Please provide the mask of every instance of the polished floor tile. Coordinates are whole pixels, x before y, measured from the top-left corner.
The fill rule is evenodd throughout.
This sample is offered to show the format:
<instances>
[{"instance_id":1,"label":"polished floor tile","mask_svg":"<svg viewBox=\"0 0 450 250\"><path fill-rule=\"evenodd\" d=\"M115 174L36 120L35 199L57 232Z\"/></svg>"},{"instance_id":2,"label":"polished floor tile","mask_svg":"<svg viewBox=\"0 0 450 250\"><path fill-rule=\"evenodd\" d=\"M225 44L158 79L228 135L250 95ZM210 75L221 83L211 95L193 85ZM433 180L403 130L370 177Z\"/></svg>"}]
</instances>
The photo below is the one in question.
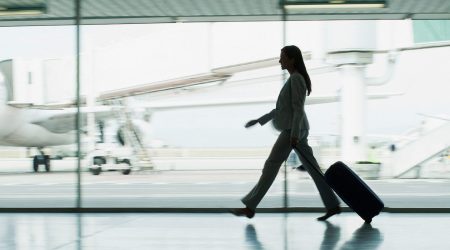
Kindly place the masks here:
<instances>
[{"instance_id":1,"label":"polished floor tile","mask_svg":"<svg viewBox=\"0 0 450 250\"><path fill-rule=\"evenodd\" d=\"M55 249L70 250L161 249L181 249L185 250L218 249L236 250L243 249L257 250L262 249L279 249L283 250L306 249L362 249L450 249L450 214L440 213L434 214L384 213L375 218L371 225L365 224L356 214L348 212L333 217L327 222L319 222L314 219L321 214L313 213L261 213L251 220L218 213L195 214L189 213L119 213L105 214L101 213L81 214L32 214L6 213L0 214L0 250L26 250Z\"/></svg>"}]
</instances>

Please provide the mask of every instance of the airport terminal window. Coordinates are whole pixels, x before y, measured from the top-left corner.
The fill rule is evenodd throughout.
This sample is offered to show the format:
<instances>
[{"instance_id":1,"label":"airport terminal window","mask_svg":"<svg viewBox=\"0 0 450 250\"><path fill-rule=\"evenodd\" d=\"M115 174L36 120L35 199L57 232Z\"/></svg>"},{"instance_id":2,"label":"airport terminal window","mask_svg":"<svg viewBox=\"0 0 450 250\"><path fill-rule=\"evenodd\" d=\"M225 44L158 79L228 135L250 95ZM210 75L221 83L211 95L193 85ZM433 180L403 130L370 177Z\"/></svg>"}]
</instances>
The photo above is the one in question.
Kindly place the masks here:
<instances>
[{"instance_id":1,"label":"airport terminal window","mask_svg":"<svg viewBox=\"0 0 450 250\"><path fill-rule=\"evenodd\" d=\"M445 107L449 106L448 95L447 76L444 72L449 59L442 54L448 54L449 47L415 48L414 44L418 30L413 28L412 21L335 21L306 23L302 22L288 22L286 32L287 44L297 43L302 34L309 34L312 41L322 41L318 43L306 43L303 50L312 52L311 60L306 61L313 83L313 91L310 98L317 96L339 96L340 102L307 106L306 110L311 126L309 139L315 155L324 172L334 161L340 160L350 165L353 170L366 180L385 202L386 207L402 208L407 207L448 207L445 201L448 190L449 167L448 112ZM307 173L303 171L302 163L293 161L289 181L289 205L294 207L311 206L321 206L321 202ZM348 52L352 47L376 53L362 54ZM408 46L394 55L391 46L404 47ZM425 62L430 63L431 67L426 67L426 72L421 73ZM429 22L445 26L445 22ZM423 95L423 86L426 86L427 94ZM362 57L371 59L365 62L361 61ZM383 92L378 98L374 96ZM376 52L386 49L383 53Z\"/></svg>"},{"instance_id":2,"label":"airport terminal window","mask_svg":"<svg viewBox=\"0 0 450 250\"><path fill-rule=\"evenodd\" d=\"M273 93L281 88L282 79L276 58L281 47L281 23L265 23L182 23L83 27L83 43L86 61L82 62L91 71L84 71L83 86L87 93L96 93L98 104L117 107L103 122L92 127L94 132L91 139L84 135L85 141L96 141L95 145L85 144L87 165L83 177L83 207L136 207L219 208L240 206L240 200L258 179L262 167L276 135L270 126L249 130L244 128L245 123L271 110L274 100ZM282 174L262 204L263 207L283 207ZM271 59L273 66L266 68L259 65L258 61ZM129 97L135 92L125 87L139 89L148 93ZM158 91L157 85L170 89L165 91ZM269 37L265 31L269 27L272 33ZM257 95L253 95L254 89L260 89ZM238 105L241 101L249 104ZM251 71L245 67L255 67ZM243 63L247 65L234 66Z\"/></svg>"},{"instance_id":3,"label":"airport terminal window","mask_svg":"<svg viewBox=\"0 0 450 250\"><path fill-rule=\"evenodd\" d=\"M315 156L323 171L337 160L344 161L373 187L388 207L402 208L449 207L448 200L450 165L448 137L449 129L447 71L449 46L434 46L416 47L414 43L447 40L445 33L427 34L418 23L410 20L360 21L242 22L125 24L121 25L81 25L80 72L76 72L76 26L1 27L0 84L3 103L0 116L8 117L0 131L0 174L2 207L74 208L80 194L83 208L220 208L241 207L240 200L255 184L278 133L270 123L245 130L245 123L273 109L277 96L287 76L283 74L278 61L280 50L285 44L295 44L301 48L314 87L305 107L311 127L308 139ZM322 207L320 198L300 159L291 153L261 204L260 208L301 207ZM80 73L80 93L82 98L81 159L81 193L77 193L77 161L74 101L77 87L76 74ZM447 24L443 22L431 22L440 27Z\"/></svg>"},{"instance_id":4,"label":"airport terminal window","mask_svg":"<svg viewBox=\"0 0 450 250\"><path fill-rule=\"evenodd\" d=\"M73 103L75 96L75 26L35 26L33 27L0 27L0 46L2 50L0 57L0 76L1 102L0 115L2 122L0 129L0 164L1 192L0 196L2 208L19 207L43 208L54 207L75 207L75 201L77 196L75 171L77 159L74 153L74 147L76 131L74 120ZM72 112L64 112L53 104L72 103ZM70 144L65 147L60 144Z\"/></svg>"},{"instance_id":5,"label":"airport terminal window","mask_svg":"<svg viewBox=\"0 0 450 250\"><path fill-rule=\"evenodd\" d=\"M142 95L124 102L106 100L108 104L123 105L114 121L104 121L102 136L96 152L108 152L110 157L92 156L91 173L86 172L83 198L85 206L200 207L231 207L240 205L239 200L255 183L277 134L271 125L248 130L241 128L246 121L270 109L275 103L248 105L228 105L230 101L255 97L273 99L284 81L276 61L274 66L240 72L227 79L214 79L205 84ZM352 46L374 51L383 50L388 42L379 39L382 34L386 40L399 39L389 26L401 29L407 24L401 21L389 23L370 21L346 21L342 22L291 22L287 24L286 44L299 44L304 52L314 85L312 98L327 96L336 99L342 94L350 93L350 103L356 90L366 92L368 99L360 100L365 110L355 110L335 101L317 105L307 105L307 113L312 125L309 141L323 170L338 159L346 162L378 192L389 207L438 207L447 206L439 199L432 198L437 190L445 190L448 161L446 148L432 148L419 154L413 147L446 131L445 117L432 113L445 113L444 106L435 104L447 102L441 66L431 70L436 77L432 84L433 97L420 106L414 101L423 94L417 86L426 79L411 80L405 72L421 66L421 57L442 60L439 65L445 65L445 58L439 49L405 51L395 56L387 53L372 55L370 62L362 61L365 67L351 67L356 62L348 61L348 67L339 60L363 60L367 55L345 58L328 55ZM244 29L255 31L243 41L239 36L228 36L232 31L236 33L244 23L215 23L179 24L161 24L163 32L158 25L133 25L126 29L131 39L124 36L118 41L96 38L101 34L106 37L125 32L120 26L91 27L85 29L84 37L92 43L86 46L91 52L93 75L85 79L96 79L94 88L99 92L106 91L111 95L126 94L109 91L123 84L147 83L147 89L154 83L171 84L176 80L213 71L228 70L228 66L277 57L283 40L281 23L264 24L265 33L258 33L258 23L246 23ZM284 169L287 168L288 205L292 207L321 207L320 200L306 172L302 171L301 163L293 154L282 168L262 207L284 207ZM128 159L121 156L127 150L138 152L139 148L122 147L125 142L149 145L144 160ZM354 81L355 77L361 84L365 81L378 82L379 90L375 91L373 87L345 89L342 81ZM395 67L396 75L382 82L383 74L388 74L389 67ZM349 32L350 40L338 39L342 26ZM265 36L269 33L280 35L279 39ZM368 35L351 37L362 30ZM310 34L310 38L301 40L303 34ZM185 43L180 43L177 36L183 37ZM403 189L405 181L411 188ZM186 34L197 34L193 39ZM158 32L158 37L152 36L153 32ZM419 109L426 114L416 114ZM404 39L413 39L411 34ZM397 120L400 112L403 119ZM107 161L120 163L111 165ZM420 187L423 192L415 192Z\"/></svg>"}]
</instances>

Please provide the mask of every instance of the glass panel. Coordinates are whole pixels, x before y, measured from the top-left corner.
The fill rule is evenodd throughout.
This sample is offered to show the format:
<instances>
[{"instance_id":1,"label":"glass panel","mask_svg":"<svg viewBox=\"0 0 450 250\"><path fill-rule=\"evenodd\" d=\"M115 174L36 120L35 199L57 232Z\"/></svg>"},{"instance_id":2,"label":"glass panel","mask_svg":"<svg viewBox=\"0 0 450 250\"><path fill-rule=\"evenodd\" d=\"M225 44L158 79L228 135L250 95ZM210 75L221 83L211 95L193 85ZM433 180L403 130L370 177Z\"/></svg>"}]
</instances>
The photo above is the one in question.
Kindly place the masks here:
<instances>
[{"instance_id":1,"label":"glass panel","mask_svg":"<svg viewBox=\"0 0 450 250\"><path fill-rule=\"evenodd\" d=\"M265 160L278 134L270 125L248 129L243 126L248 120L257 118L274 108L274 103L282 82L281 72L277 63L281 44L281 23L183 23L131 25L83 26L82 32L84 57L83 64L83 88L85 94L94 93L95 105L104 105L108 112L96 114L91 140L85 136L86 141L97 142L85 147L87 153L83 183L83 207L182 207L214 208L242 206L240 199L251 189L258 179ZM283 198L282 175L276 180L260 207L281 207ZM149 92L135 97L125 97L139 92ZM229 65L244 64L236 67L228 68Z\"/></svg>"},{"instance_id":2,"label":"glass panel","mask_svg":"<svg viewBox=\"0 0 450 250\"><path fill-rule=\"evenodd\" d=\"M414 37L414 41L417 43L429 42L448 41L450 40L450 20L414 20L413 23Z\"/></svg>"},{"instance_id":3,"label":"glass panel","mask_svg":"<svg viewBox=\"0 0 450 250\"><path fill-rule=\"evenodd\" d=\"M54 104L73 103L75 96L75 26L35 26L33 27L0 27L0 45L1 49L0 60L0 84L1 94L0 115L1 119L0 132L0 181L1 189L0 193L1 207L30 207L34 208L53 207L74 207L76 198L76 179L74 174L77 159L73 153L76 132L74 125L74 108L63 108Z\"/></svg>"},{"instance_id":4,"label":"glass panel","mask_svg":"<svg viewBox=\"0 0 450 250\"><path fill-rule=\"evenodd\" d=\"M309 143L322 169L326 170L332 163L339 160L346 163L378 193L387 207L399 208L408 207L450 207L448 200L450 170L449 151L449 116L447 108L450 104L446 82L450 79L447 73L449 46L439 47L429 43L428 48L415 46L413 40L413 22L406 20L400 21L333 21L311 22L288 22L287 27L287 44L296 44L302 49L303 53L311 57L305 62L312 81L312 93L308 100L321 97L331 99L330 103L317 105L306 105L306 112L311 126L309 139ZM295 207L322 207L323 205L311 179L305 171L297 171L299 163L293 155L290 163L296 170L289 172L289 205ZM424 62L428 65L424 73Z\"/></svg>"}]
</instances>

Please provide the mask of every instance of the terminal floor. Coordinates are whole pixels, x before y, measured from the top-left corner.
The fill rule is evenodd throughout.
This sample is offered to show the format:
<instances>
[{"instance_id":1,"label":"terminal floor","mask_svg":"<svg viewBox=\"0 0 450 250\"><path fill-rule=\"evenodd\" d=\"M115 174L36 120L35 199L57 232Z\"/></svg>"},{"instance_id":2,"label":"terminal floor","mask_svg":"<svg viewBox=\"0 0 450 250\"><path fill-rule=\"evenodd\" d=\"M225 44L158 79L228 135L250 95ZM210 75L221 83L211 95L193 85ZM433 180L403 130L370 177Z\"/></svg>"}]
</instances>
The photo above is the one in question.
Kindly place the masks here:
<instances>
[{"instance_id":1,"label":"terminal floor","mask_svg":"<svg viewBox=\"0 0 450 250\"><path fill-rule=\"evenodd\" d=\"M381 213L371 224L366 224L353 212L346 212L329 219L329 222L321 222L314 220L320 213L259 213L251 220L224 213L55 213L0 213L0 249L7 250L11 249L18 250L60 249L107 250L124 249L128 250L147 249L181 249L185 250L220 249L234 250L243 249L358 249L425 249L429 250L450 249L450 214L442 213Z\"/></svg>"}]
</instances>

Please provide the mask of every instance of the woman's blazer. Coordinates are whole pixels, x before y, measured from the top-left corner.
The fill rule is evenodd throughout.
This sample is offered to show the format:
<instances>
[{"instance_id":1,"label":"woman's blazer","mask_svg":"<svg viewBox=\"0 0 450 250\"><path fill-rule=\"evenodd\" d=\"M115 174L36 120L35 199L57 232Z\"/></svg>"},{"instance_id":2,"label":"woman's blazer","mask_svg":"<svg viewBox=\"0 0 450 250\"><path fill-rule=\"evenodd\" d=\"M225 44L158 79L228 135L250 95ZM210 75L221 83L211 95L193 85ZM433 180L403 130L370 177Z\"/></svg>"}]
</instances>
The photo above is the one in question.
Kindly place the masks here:
<instances>
[{"instance_id":1,"label":"woman's blazer","mask_svg":"<svg viewBox=\"0 0 450 250\"><path fill-rule=\"evenodd\" d=\"M280 131L287 130L291 130L291 137L299 138L300 130L309 130L309 123L306 115L304 109L307 88L306 87L306 83L303 77L300 73L294 72L287 80L280 92L277 100L275 109L259 118L258 122L263 125L271 120L275 128Z\"/></svg>"}]
</instances>

